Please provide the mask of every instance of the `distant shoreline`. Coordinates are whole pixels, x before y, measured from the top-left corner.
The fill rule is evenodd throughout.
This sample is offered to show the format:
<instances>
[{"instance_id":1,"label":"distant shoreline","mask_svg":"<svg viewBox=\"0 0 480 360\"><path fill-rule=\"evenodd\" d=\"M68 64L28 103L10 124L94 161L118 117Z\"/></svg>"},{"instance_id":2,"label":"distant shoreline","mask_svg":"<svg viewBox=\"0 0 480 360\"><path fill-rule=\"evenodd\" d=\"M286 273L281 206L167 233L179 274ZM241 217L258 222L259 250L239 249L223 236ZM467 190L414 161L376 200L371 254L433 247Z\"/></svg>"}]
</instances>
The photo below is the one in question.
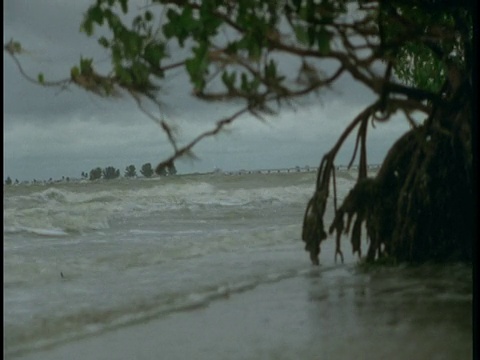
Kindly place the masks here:
<instances>
[{"instance_id":1,"label":"distant shoreline","mask_svg":"<svg viewBox=\"0 0 480 360\"><path fill-rule=\"evenodd\" d=\"M318 168L307 166L301 167L297 166L292 168L264 169L253 169L247 170L245 169L226 171L219 169L209 172L200 172L171 175L162 176L158 175L154 175L150 177L139 176L133 177L125 177L123 176L116 179L99 179L93 180L77 178L69 178L53 180L36 180L28 181L26 180L17 182L7 185L4 179L4 187L25 185L29 186L36 185L52 185L74 183L101 183L114 181L145 180L156 180L171 177L197 176L204 175L224 175L229 176L253 174L265 174L288 173L303 173L316 172ZM358 166L354 165L349 168L345 165L335 166L337 171L358 171ZM381 165L379 164L373 164L368 166L369 171L375 171L379 169Z\"/></svg>"}]
</instances>

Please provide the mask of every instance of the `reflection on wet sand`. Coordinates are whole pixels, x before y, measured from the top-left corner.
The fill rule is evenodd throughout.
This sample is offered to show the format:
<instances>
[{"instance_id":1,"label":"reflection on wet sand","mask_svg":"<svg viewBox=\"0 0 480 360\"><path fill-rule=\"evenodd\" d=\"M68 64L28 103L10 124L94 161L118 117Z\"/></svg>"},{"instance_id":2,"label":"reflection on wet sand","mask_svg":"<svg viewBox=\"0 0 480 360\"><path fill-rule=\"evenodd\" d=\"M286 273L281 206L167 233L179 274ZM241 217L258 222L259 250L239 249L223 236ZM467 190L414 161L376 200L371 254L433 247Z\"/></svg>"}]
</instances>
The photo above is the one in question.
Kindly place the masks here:
<instances>
[{"instance_id":1,"label":"reflection on wet sand","mask_svg":"<svg viewBox=\"0 0 480 360\"><path fill-rule=\"evenodd\" d=\"M311 332L315 337L312 341L320 351L319 358L328 359L472 359L473 354L472 331L472 285L471 268L461 265L451 265L445 266L426 265L415 267L397 267L375 268L367 270L356 267L339 268L333 272L311 272L310 278L309 299L317 305L309 307Z\"/></svg>"}]
</instances>

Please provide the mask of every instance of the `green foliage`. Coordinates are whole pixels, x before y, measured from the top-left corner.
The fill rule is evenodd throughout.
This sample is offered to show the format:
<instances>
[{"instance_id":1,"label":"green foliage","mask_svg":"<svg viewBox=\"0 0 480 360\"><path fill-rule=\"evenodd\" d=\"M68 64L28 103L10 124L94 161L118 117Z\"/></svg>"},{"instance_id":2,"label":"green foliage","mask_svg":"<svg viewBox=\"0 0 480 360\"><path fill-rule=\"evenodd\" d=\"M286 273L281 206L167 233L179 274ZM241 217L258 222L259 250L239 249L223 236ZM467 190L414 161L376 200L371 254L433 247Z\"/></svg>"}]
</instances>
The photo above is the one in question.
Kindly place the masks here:
<instances>
[{"instance_id":1,"label":"green foliage","mask_svg":"<svg viewBox=\"0 0 480 360\"><path fill-rule=\"evenodd\" d=\"M382 44L387 58L394 59L394 69L397 76L406 83L424 90L439 92L446 79L448 66L453 63L463 67L469 55L468 42L473 40L472 25L472 14L462 6L452 6L445 4L438 4L421 1L412 6L410 2L403 2L394 1L384 3L380 10L379 22L383 29ZM398 15L391 18L393 12L402 16L401 25ZM400 37L402 42L397 41Z\"/></svg>"},{"instance_id":2,"label":"green foliage","mask_svg":"<svg viewBox=\"0 0 480 360\"><path fill-rule=\"evenodd\" d=\"M71 68L71 75L70 73L71 78L77 78L80 74L80 69L76 66L75 66Z\"/></svg>"},{"instance_id":3,"label":"green foliage","mask_svg":"<svg viewBox=\"0 0 480 360\"><path fill-rule=\"evenodd\" d=\"M120 175L120 170L113 167L113 166L109 166L102 170L103 178L107 180L114 179L118 178Z\"/></svg>"},{"instance_id":4,"label":"green foliage","mask_svg":"<svg viewBox=\"0 0 480 360\"><path fill-rule=\"evenodd\" d=\"M83 75L90 75L94 72L93 71L92 65L93 59L89 58L81 58L80 63L80 74Z\"/></svg>"},{"instance_id":5,"label":"green foliage","mask_svg":"<svg viewBox=\"0 0 480 360\"><path fill-rule=\"evenodd\" d=\"M5 179L5 184L8 185L12 185L12 179L9 177L7 177L6 181Z\"/></svg>"},{"instance_id":6,"label":"green foliage","mask_svg":"<svg viewBox=\"0 0 480 360\"><path fill-rule=\"evenodd\" d=\"M336 58L332 53L343 47L346 57L355 58L354 47L348 38L357 36L358 39L370 37L364 47L373 51L381 60L392 63L395 75L405 83L423 90L438 92L445 81L447 62L464 63L467 53L461 38L472 37L472 19L464 8L424 1L414 2L394 1L366 6L361 1L343 0L298 0L287 2L253 0L237 2L228 2L212 0L197 2L155 1L150 6L135 10L127 0L97 0L86 12L81 28L88 36L93 36L96 26L106 27L110 33L98 39L99 44L110 52L114 82L127 89L154 98L158 87L154 80L164 78L164 64L171 58L166 49L173 40L190 51L182 64L191 81L194 94L208 99L243 98L250 107L258 110L267 109L264 102L274 99L287 98L294 95L291 78L279 72L277 59L270 55L279 49L305 60L305 54L314 58ZM209 84L219 71L224 92L208 94ZM72 69L72 77L88 72L90 63L85 62ZM315 91L314 86L321 86L321 73L309 77L310 92ZM342 28L343 22L350 17L349 12L360 20L354 26ZM126 14L132 19L129 25ZM336 59L344 62L345 58Z\"/></svg>"},{"instance_id":7,"label":"green foliage","mask_svg":"<svg viewBox=\"0 0 480 360\"><path fill-rule=\"evenodd\" d=\"M4 46L4 50L11 55L14 56L17 54L20 54L24 52L24 51L20 43L21 42L19 42L12 39Z\"/></svg>"},{"instance_id":8,"label":"green foliage","mask_svg":"<svg viewBox=\"0 0 480 360\"><path fill-rule=\"evenodd\" d=\"M123 23L125 19L123 15L129 13L128 0L99 0L90 7L85 15L81 28L88 36L93 36L95 25L108 27L111 31L111 37L101 36L98 40L99 44L111 53L112 79L120 86L132 91L151 95L151 91L156 91L157 87L150 81L150 76L163 77L163 72L161 68L161 61L167 57L165 44L156 37L153 27L154 16L151 11L145 10L142 15L135 16L130 28ZM72 69L72 77L82 71L82 67L78 69ZM119 5L122 13L117 14Z\"/></svg>"},{"instance_id":9,"label":"green foliage","mask_svg":"<svg viewBox=\"0 0 480 360\"><path fill-rule=\"evenodd\" d=\"M192 50L194 57L185 61L185 67L195 88L194 92L202 92L206 84L205 78L208 74L208 67L207 48L205 44L202 44L198 47L194 47Z\"/></svg>"},{"instance_id":10,"label":"green foliage","mask_svg":"<svg viewBox=\"0 0 480 360\"><path fill-rule=\"evenodd\" d=\"M89 180L93 181L94 180L100 179L102 176L102 169L99 167L92 169L89 174Z\"/></svg>"},{"instance_id":11,"label":"green foliage","mask_svg":"<svg viewBox=\"0 0 480 360\"><path fill-rule=\"evenodd\" d=\"M138 176L136 174L136 169L134 165L130 165L126 167L125 172L125 177L130 177L130 178Z\"/></svg>"},{"instance_id":12,"label":"green foliage","mask_svg":"<svg viewBox=\"0 0 480 360\"><path fill-rule=\"evenodd\" d=\"M140 172L144 177L150 178L154 173L154 171L152 167L151 163L146 163L142 165Z\"/></svg>"},{"instance_id":13,"label":"green foliage","mask_svg":"<svg viewBox=\"0 0 480 360\"><path fill-rule=\"evenodd\" d=\"M179 44L183 47L186 39L196 30L198 26L198 22L193 18L193 9L190 7L184 7L183 11L170 8L166 14L168 21L163 27L163 31L164 35L168 38L177 37Z\"/></svg>"}]
</instances>

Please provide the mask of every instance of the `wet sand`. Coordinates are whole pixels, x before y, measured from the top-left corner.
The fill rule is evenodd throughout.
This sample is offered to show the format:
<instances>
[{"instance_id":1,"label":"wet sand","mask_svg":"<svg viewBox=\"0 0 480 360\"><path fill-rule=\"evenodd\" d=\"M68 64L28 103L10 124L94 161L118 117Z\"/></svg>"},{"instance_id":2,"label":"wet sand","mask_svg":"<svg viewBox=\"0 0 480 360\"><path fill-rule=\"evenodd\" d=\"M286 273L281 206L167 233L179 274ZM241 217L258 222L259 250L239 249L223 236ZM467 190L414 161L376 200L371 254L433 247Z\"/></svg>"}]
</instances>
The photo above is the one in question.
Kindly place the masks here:
<instances>
[{"instance_id":1,"label":"wet sand","mask_svg":"<svg viewBox=\"0 0 480 360\"><path fill-rule=\"evenodd\" d=\"M470 301L463 299L440 301L425 298L405 288L409 285L384 283L380 289L372 285L370 277L353 276L345 269L333 274L317 272L268 284L212 302L209 306L171 314L140 324L130 326L64 344L54 348L24 355L16 359L40 360L89 359L93 360L176 359L216 360L225 359L356 359L406 359L410 360L441 359L472 359L473 349L471 329Z\"/></svg>"}]
</instances>

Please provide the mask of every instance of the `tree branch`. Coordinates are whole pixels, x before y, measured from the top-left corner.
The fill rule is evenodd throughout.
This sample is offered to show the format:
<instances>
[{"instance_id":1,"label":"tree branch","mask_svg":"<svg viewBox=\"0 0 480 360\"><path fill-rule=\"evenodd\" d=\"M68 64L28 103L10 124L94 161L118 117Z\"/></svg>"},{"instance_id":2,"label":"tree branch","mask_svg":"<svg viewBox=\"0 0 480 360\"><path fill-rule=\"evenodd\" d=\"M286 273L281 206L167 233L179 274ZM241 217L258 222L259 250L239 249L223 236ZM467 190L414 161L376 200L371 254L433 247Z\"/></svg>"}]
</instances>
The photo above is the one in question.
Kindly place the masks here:
<instances>
[{"instance_id":1,"label":"tree branch","mask_svg":"<svg viewBox=\"0 0 480 360\"><path fill-rule=\"evenodd\" d=\"M174 154L165 160L158 164L155 171L157 174L161 173L163 169L171 165L177 159L187 154L191 153L192 148L199 142L205 138L214 136L218 134L223 128L233 122L243 114L250 110L248 106L247 106L236 112L230 116L217 121L215 127L211 130L205 132L199 135L186 145L180 148L176 148Z\"/></svg>"}]
</instances>

